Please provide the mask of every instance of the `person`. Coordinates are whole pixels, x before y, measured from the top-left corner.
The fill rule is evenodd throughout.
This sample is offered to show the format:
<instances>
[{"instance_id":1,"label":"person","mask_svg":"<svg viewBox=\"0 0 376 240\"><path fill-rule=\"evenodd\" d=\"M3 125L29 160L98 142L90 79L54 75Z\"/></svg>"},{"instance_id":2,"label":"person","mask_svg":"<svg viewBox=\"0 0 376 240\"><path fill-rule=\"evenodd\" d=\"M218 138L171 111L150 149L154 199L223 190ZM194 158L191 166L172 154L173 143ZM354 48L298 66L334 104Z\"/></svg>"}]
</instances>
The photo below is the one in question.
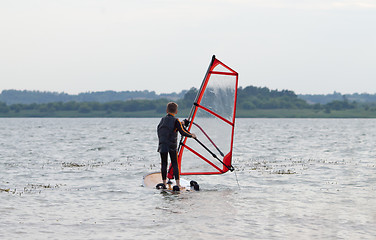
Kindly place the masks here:
<instances>
[{"instance_id":1,"label":"person","mask_svg":"<svg viewBox=\"0 0 376 240\"><path fill-rule=\"evenodd\" d=\"M157 184L157 188L161 187L166 190L167 170L167 163L168 155L170 155L170 158L173 169L173 173L176 183L175 190L180 190L179 167L177 161L177 131L183 136L191 138L196 138L196 135L187 131L182 125L178 118L175 117L178 111L178 104L174 102L169 102L166 109L167 115L163 117L157 127L157 133L159 141L158 150L160 154L161 160L161 171L163 184Z\"/></svg>"}]
</instances>

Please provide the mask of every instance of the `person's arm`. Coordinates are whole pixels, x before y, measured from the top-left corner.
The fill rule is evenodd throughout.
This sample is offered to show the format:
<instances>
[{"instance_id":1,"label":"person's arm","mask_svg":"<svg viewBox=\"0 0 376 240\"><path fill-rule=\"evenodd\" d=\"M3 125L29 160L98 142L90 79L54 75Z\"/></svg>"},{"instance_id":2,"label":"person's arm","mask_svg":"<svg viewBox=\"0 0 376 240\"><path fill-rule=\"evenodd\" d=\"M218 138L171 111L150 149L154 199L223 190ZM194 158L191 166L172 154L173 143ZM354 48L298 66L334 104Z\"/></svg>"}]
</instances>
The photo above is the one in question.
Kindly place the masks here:
<instances>
[{"instance_id":1,"label":"person's arm","mask_svg":"<svg viewBox=\"0 0 376 240\"><path fill-rule=\"evenodd\" d=\"M182 136L193 138L196 138L196 135L189 132L185 129L184 128L182 125L182 124L179 120L178 118L176 122L176 127L179 132Z\"/></svg>"}]
</instances>

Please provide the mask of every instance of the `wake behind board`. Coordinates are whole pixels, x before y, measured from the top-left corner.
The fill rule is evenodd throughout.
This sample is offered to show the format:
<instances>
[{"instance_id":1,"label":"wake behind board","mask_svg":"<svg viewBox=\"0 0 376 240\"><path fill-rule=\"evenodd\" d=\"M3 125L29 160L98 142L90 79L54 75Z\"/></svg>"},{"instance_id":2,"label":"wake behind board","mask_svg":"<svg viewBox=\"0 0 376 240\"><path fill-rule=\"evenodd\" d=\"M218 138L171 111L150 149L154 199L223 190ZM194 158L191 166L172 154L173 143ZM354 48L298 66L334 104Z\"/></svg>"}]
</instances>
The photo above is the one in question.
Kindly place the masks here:
<instances>
[{"instance_id":1,"label":"wake behind board","mask_svg":"<svg viewBox=\"0 0 376 240\"><path fill-rule=\"evenodd\" d=\"M157 184L162 183L162 177L160 172L154 172L156 173L151 173L143 177L143 186L149 188L156 189ZM183 187L179 190L182 191L188 191L195 190L195 186L197 186L196 189L197 191L199 188L197 183L193 181L189 181L185 179L180 178L180 185ZM173 186L177 185L174 179L172 179L170 184L166 184L167 189L160 189L166 191L173 191Z\"/></svg>"}]
</instances>

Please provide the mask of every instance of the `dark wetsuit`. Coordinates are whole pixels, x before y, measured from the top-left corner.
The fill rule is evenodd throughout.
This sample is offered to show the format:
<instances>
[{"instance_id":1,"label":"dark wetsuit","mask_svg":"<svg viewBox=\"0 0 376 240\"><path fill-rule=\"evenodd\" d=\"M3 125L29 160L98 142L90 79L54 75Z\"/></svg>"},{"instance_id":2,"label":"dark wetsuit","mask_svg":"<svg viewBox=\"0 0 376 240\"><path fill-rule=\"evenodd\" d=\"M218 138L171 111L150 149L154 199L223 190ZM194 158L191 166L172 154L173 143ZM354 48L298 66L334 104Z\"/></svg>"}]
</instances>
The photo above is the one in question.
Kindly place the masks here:
<instances>
[{"instance_id":1,"label":"dark wetsuit","mask_svg":"<svg viewBox=\"0 0 376 240\"><path fill-rule=\"evenodd\" d=\"M168 153L170 156L171 162L174 172L175 180L179 180L179 170L177 160L177 130L182 135L188 137L193 137L188 131L184 129L180 121L171 114L170 113L161 119L161 120L157 128L157 132L159 141L158 151L161 156L161 167L162 179L165 180L167 179L167 163Z\"/></svg>"}]
</instances>

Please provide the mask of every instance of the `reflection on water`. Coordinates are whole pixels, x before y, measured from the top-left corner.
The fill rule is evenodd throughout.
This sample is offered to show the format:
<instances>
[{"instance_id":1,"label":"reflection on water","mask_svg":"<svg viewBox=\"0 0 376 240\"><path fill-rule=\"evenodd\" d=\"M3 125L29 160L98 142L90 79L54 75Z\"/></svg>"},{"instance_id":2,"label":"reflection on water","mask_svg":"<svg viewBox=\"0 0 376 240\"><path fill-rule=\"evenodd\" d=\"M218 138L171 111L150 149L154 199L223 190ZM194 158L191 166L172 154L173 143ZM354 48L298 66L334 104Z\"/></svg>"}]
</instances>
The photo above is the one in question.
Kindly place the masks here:
<instances>
[{"instance_id":1,"label":"reflection on water","mask_svg":"<svg viewBox=\"0 0 376 240\"><path fill-rule=\"evenodd\" d=\"M234 153L234 162L240 187L238 187L234 172L218 176L194 176L190 178L200 183L201 192L165 193L141 187L143 174L159 170L159 157L156 151L157 141L155 129L160 119L0 119L0 227L0 239L39 239L44 238L69 239L165 239L169 233L182 239L308 239L336 238L351 239L373 239L376 234L376 151L376 120L358 119L237 119Z\"/></svg>"}]
</instances>

